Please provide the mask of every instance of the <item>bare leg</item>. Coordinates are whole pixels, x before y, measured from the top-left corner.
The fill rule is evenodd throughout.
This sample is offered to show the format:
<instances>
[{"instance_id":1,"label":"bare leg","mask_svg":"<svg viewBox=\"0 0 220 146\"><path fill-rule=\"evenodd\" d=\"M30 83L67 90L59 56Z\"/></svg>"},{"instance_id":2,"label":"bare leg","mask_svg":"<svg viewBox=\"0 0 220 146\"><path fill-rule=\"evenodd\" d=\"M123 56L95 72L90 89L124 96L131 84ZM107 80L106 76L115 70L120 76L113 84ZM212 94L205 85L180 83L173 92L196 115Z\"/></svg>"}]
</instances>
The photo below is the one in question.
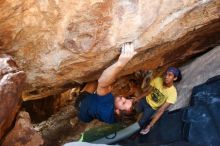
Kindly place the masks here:
<instances>
[{"instance_id":1,"label":"bare leg","mask_svg":"<svg viewBox=\"0 0 220 146\"><path fill-rule=\"evenodd\" d=\"M88 82L82 90L81 92L85 91L89 93L94 93L97 89L98 82L96 81L92 81L94 82Z\"/></svg>"}]
</instances>

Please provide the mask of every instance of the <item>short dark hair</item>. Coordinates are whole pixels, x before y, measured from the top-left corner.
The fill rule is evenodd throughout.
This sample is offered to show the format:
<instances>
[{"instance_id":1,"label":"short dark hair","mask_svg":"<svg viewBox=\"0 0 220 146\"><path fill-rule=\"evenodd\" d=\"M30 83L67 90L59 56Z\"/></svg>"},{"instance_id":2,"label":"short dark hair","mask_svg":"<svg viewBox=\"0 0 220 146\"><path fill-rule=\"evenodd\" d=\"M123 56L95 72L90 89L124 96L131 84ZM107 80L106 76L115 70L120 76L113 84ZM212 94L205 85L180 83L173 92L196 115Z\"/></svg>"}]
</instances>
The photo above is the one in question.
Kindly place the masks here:
<instances>
[{"instance_id":1,"label":"short dark hair","mask_svg":"<svg viewBox=\"0 0 220 146\"><path fill-rule=\"evenodd\" d=\"M173 82L178 82L182 80L182 76L181 71L177 77L177 78L178 79Z\"/></svg>"}]
</instances>

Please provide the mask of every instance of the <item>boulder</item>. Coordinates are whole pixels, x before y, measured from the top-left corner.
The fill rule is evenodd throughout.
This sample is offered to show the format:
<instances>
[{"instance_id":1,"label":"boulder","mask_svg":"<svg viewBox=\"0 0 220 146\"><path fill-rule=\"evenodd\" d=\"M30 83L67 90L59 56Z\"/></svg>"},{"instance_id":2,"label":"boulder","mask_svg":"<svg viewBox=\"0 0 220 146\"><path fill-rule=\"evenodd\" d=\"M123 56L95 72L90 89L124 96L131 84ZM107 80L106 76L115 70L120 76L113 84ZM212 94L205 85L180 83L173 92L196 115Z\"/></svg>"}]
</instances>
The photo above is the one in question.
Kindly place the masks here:
<instances>
[{"instance_id":1,"label":"boulder","mask_svg":"<svg viewBox=\"0 0 220 146\"><path fill-rule=\"evenodd\" d=\"M2 146L39 146L43 144L43 140L41 136L35 131L31 123L31 120L29 114L26 112L23 111L18 114L16 123L14 127L6 137L2 144Z\"/></svg>"},{"instance_id":2,"label":"boulder","mask_svg":"<svg viewBox=\"0 0 220 146\"><path fill-rule=\"evenodd\" d=\"M122 0L118 1L110 0L82 0L78 1L62 0L27 0L2 0L0 3L0 54L6 53L13 56L18 64L27 74L27 85L22 96L24 100L29 100L41 98L61 92L72 87L77 83L79 83L97 79L105 68L114 62L119 54L120 46L125 42L134 42L138 53L134 59L127 65L121 75L129 74L142 68L149 69L154 69L176 63L176 65L186 60L193 55L220 44L220 4L219 0L178 0L180 1L167 0L163 1L159 0Z\"/></svg>"},{"instance_id":3,"label":"boulder","mask_svg":"<svg viewBox=\"0 0 220 146\"><path fill-rule=\"evenodd\" d=\"M170 110L173 110L188 106L189 104L192 91L193 87L197 86L206 82L208 79L218 75L220 75L220 46L218 46L213 49L205 54L193 60L192 60L180 68L182 72L183 77L182 79L176 86L178 92L178 96L177 103L170 108Z\"/></svg>"},{"instance_id":4,"label":"boulder","mask_svg":"<svg viewBox=\"0 0 220 146\"><path fill-rule=\"evenodd\" d=\"M26 76L24 72L19 70L13 59L10 56L6 55L0 55L0 140L4 134L8 131L11 126L14 119L21 105L22 101L21 94L25 81Z\"/></svg>"}]
</instances>

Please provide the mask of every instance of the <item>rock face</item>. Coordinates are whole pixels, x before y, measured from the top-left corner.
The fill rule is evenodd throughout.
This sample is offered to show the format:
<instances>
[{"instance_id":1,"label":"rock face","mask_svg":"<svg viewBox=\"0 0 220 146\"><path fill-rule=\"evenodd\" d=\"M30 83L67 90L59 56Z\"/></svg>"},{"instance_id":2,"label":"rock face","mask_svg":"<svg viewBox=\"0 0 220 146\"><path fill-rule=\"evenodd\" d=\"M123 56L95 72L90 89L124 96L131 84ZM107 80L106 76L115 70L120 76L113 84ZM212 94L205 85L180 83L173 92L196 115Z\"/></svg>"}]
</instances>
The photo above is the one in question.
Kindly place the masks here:
<instances>
[{"instance_id":1,"label":"rock face","mask_svg":"<svg viewBox=\"0 0 220 146\"><path fill-rule=\"evenodd\" d=\"M219 0L182 0L178 1L168 0L122 0L118 1L114 0L82 0L78 1L60 0L27 0L2 0L0 3L0 54L9 54L16 58L16 62L27 74L27 85L23 97L24 100L36 99L48 96L62 91L73 86L77 82L93 80L97 79L101 72L114 61L119 53L119 49L122 43L127 42L134 42L139 53L127 66L121 75L128 74L141 68L152 69L183 61L197 53L220 44L220 4Z\"/></svg>"},{"instance_id":2,"label":"rock face","mask_svg":"<svg viewBox=\"0 0 220 146\"><path fill-rule=\"evenodd\" d=\"M189 105L189 103L193 87L197 86L204 83L209 79L215 76L220 75L220 46L219 46L217 47L216 47L212 50L198 58L194 60L190 63L180 68L182 72L183 78L180 83L177 84L178 95L178 99L176 104L172 106L170 110L173 110L181 108Z\"/></svg>"},{"instance_id":3,"label":"rock face","mask_svg":"<svg viewBox=\"0 0 220 146\"><path fill-rule=\"evenodd\" d=\"M0 55L0 140L2 137L7 131L10 127L15 117L15 116L19 109L21 105L22 98L21 97L21 93L24 85L25 79L25 74L23 71L19 71L17 66L14 61L10 56Z\"/></svg>"},{"instance_id":4,"label":"rock face","mask_svg":"<svg viewBox=\"0 0 220 146\"><path fill-rule=\"evenodd\" d=\"M29 114L26 112L20 112L17 118L17 120L14 128L10 132L7 136L2 144L2 146L39 146L43 144L43 140L41 136L34 130L31 124L31 120Z\"/></svg>"}]
</instances>

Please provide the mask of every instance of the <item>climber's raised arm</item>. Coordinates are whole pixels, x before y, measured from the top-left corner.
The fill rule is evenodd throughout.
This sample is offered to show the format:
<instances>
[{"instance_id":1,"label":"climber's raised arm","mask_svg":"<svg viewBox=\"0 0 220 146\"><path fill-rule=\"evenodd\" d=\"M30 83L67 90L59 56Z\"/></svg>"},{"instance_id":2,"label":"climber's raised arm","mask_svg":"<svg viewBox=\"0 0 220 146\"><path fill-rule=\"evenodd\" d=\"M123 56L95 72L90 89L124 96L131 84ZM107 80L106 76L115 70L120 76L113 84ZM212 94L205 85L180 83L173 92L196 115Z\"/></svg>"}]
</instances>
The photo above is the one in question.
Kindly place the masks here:
<instances>
[{"instance_id":1,"label":"climber's raised arm","mask_svg":"<svg viewBox=\"0 0 220 146\"><path fill-rule=\"evenodd\" d=\"M105 95L110 92L111 92L111 87L112 83L116 80L116 78L119 73L123 68L133 57L136 53L133 43L124 43L122 46L121 54L120 55L118 61L103 71L103 72L98 81L97 94L101 95Z\"/></svg>"}]
</instances>

